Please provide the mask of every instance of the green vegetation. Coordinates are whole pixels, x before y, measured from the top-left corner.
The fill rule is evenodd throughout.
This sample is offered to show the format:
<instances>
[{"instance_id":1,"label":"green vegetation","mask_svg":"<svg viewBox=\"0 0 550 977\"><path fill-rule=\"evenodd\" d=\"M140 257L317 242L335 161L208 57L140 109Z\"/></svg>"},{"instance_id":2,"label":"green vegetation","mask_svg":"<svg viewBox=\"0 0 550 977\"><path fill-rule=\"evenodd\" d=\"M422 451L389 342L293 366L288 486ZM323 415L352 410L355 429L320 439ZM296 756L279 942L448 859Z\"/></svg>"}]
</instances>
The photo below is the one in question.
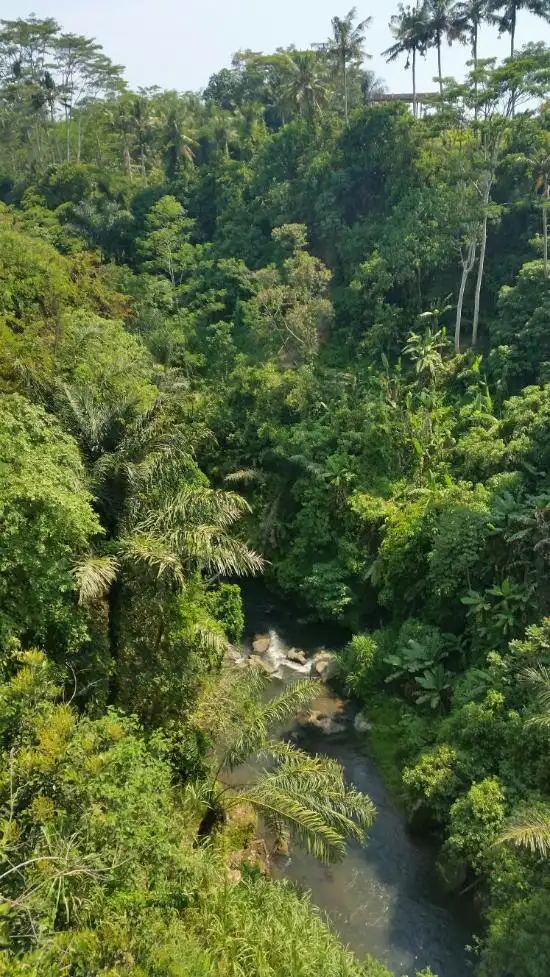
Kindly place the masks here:
<instances>
[{"instance_id":1,"label":"green vegetation","mask_svg":"<svg viewBox=\"0 0 550 977\"><path fill-rule=\"evenodd\" d=\"M412 107L380 98L384 84L362 66L370 25L353 10L333 20L329 39L305 51L241 52L197 94L130 89L96 42L66 33L50 18L0 22L0 841L0 975L55 977L229 974L233 977L383 977L383 966L354 959L291 886L266 879L250 845L258 812L280 843L288 835L325 860L342 856L348 838L362 840L375 812L332 763L276 741L277 728L317 693L313 683L300 684L268 703L258 674L226 670L224 653L243 636L244 618L237 577L258 572L314 620L343 622L355 635L342 654L343 680L373 725L372 751L415 827L436 834L442 878L451 889L475 894L485 919L478 952L481 977L546 977L550 969L550 909L548 716L550 668L550 372L548 240L550 185L550 50L538 42L517 49L515 27L525 8L549 21L548 3L425 2L394 13L386 58L407 57L413 74ZM494 19L510 39L511 56L498 63L478 58L478 34ZM465 80L444 76L445 38L462 41L473 55ZM438 58L437 91L426 106L415 90L418 58Z\"/></svg>"}]
</instances>

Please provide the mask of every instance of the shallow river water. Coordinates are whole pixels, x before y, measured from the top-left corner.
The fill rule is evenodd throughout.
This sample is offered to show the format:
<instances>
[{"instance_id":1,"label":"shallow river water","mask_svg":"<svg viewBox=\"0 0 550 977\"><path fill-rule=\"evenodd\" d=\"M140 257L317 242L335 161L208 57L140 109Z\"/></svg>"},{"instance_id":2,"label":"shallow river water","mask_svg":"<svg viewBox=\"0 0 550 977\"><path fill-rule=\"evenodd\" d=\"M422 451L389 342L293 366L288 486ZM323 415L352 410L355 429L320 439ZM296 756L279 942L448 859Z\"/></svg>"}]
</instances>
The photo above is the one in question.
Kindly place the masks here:
<instances>
[{"instance_id":1,"label":"shallow river water","mask_svg":"<svg viewBox=\"0 0 550 977\"><path fill-rule=\"evenodd\" d=\"M391 802L368 750L368 736L355 734L351 723L348 733L334 737L315 731L300 734L300 745L312 752L329 754L343 765L348 780L371 797L377 808L377 816L370 833L368 847L350 845L347 858L336 866L325 867L295 847L289 858L279 858L275 871L311 891L312 901L326 914L342 940L359 956L370 952L398 975L407 974L413 977L416 971L429 966L438 977L473 977L475 968L467 946L472 938L474 919L467 897L450 898L441 890L435 869L435 852L431 845L421 843L408 834L403 816ZM247 609L250 634L270 632L279 654L293 646L313 651L322 646L330 648L342 643L342 636L322 629L303 626L265 594L256 596ZM321 711L330 711L330 701L325 701Z\"/></svg>"}]
</instances>

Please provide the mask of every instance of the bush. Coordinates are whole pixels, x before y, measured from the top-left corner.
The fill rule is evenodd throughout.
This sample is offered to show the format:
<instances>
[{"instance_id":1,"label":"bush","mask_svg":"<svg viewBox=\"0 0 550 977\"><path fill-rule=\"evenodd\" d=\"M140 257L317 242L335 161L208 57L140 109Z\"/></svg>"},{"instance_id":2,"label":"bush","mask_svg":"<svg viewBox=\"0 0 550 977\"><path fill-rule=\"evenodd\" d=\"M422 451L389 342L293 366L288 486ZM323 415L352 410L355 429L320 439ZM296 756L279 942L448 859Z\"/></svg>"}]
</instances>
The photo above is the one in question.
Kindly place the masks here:
<instances>
[{"instance_id":1,"label":"bush","mask_svg":"<svg viewBox=\"0 0 550 977\"><path fill-rule=\"evenodd\" d=\"M366 699L368 695L378 684L379 675L381 668L378 646L373 636L366 634L359 634L354 636L341 653L340 658L343 673L345 677L345 686L347 692L362 701Z\"/></svg>"}]
</instances>

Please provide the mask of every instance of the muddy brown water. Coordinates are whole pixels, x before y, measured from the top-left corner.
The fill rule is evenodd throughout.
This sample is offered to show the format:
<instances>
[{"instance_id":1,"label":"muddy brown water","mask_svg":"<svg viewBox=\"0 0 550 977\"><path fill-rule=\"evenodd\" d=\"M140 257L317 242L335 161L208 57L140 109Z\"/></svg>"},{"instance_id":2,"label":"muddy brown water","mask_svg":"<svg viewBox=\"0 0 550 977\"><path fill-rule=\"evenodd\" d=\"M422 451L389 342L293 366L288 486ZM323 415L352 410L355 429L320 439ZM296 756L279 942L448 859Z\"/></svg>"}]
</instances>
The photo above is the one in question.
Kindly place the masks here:
<instances>
[{"instance_id":1,"label":"muddy brown water","mask_svg":"<svg viewBox=\"0 0 550 977\"><path fill-rule=\"evenodd\" d=\"M450 897L442 890L435 868L436 853L433 844L419 841L408 833L404 817L390 799L368 749L368 736L355 734L351 721L346 733L331 737L318 730L299 730L300 746L313 753L323 753L336 759L343 766L347 780L371 797L378 811L366 848L350 843L347 858L337 865L325 866L294 846L289 857L278 858L274 871L311 893L312 902L324 913L341 939L360 957L368 953L379 959L396 975L411 975L429 966L438 977L475 977L475 961L468 948L477 920L467 897ZM256 633L271 633L281 654L291 647L300 647L310 653L322 646L330 648L342 643L342 634L299 624L293 611L288 611L268 596L256 593L253 601L247 600L249 639ZM341 711L341 701L328 689L326 698L316 706L322 712ZM298 677L283 669L283 682Z\"/></svg>"}]
</instances>

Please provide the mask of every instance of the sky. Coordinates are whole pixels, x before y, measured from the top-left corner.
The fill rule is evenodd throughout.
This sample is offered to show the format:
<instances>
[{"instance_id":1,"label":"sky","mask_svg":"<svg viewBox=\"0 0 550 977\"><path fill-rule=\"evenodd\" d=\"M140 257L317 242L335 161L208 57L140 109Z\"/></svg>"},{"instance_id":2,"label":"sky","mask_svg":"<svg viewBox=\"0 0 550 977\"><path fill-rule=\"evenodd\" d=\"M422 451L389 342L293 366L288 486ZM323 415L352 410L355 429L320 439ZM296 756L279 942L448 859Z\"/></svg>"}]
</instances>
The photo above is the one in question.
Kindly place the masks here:
<instances>
[{"instance_id":1,"label":"sky","mask_svg":"<svg viewBox=\"0 0 550 977\"><path fill-rule=\"evenodd\" d=\"M52 16L68 31L96 38L112 61L125 66L127 80L132 88L154 85L179 91L196 90L205 87L211 74L230 64L232 54L239 49L270 52L281 46L307 47L328 37L332 16L345 16L353 0L322 0L169 0L31 0L28 10L24 0L2 0L0 16L5 19L24 17L33 12L39 17ZM373 22L367 34L366 48L373 58L366 64L386 81L390 92L411 91L410 74L404 70L404 60L388 65L380 53L393 43L388 24L397 7L397 0L357 0L358 14L361 19L372 16ZM550 25L521 11L518 22L517 42L542 41L550 44ZM480 57L505 57L508 53L508 37L499 40L496 29L485 27L480 38ZM455 43L443 52L443 74L463 77L467 51ZM436 58L433 52L425 62L420 62L418 73L418 91L429 91L434 89L433 77L436 73Z\"/></svg>"}]
</instances>

